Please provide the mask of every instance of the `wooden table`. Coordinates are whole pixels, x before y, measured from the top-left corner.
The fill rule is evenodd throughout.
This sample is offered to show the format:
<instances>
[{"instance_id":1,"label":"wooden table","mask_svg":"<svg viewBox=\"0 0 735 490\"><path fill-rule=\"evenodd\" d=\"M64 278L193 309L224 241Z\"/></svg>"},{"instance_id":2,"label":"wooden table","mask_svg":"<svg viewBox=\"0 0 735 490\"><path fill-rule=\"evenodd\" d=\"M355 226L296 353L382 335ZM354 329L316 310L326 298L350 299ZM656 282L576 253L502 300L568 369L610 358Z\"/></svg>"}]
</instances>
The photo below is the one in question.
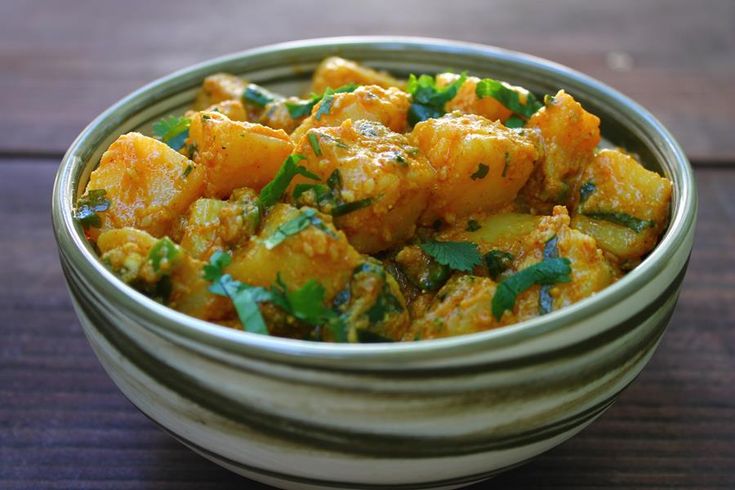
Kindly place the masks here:
<instances>
[{"instance_id":1,"label":"wooden table","mask_svg":"<svg viewBox=\"0 0 735 490\"><path fill-rule=\"evenodd\" d=\"M532 53L571 66L611 84L649 108L674 132L695 165L701 199L696 245L677 310L655 357L637 381L601 419L575 438L525 466L493 480L492 488L639 488L646 487L735 488L735 166L735 3L730 0L582 1L434 1L306 2L295 10L284 2L121 1L116 3L77 0L64 2L5 0L0 4L0 375L0 488L156 488L189 489L258 487L197 456L162 432L125 400L99 366L81 331L64 287L50 226L50 190L59 159L76 134L98 113L125 94L160 75L216 55L280 41L310 37L357 34L396 34L440 37L485 43Z\"/></svg>"}]
</instances>

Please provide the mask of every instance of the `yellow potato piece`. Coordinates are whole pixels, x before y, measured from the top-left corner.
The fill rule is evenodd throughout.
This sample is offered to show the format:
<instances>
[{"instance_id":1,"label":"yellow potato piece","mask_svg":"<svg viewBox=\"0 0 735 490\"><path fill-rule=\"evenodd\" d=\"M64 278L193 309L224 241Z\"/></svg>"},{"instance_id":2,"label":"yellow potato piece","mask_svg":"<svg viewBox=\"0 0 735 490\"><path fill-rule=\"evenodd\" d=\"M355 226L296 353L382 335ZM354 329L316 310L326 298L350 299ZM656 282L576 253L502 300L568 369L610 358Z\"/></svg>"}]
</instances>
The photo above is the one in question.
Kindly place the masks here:
<instances>
[{"instance_id":1,"label":"yellow potato piece","mask_svg":"<svg viewBox=\"0 0 735 490\"><path fill-rule=\"evenodd\" d=\"M205 78L201 88L197 95L193 105L193 110L200 111L215 104L228 100L240 100L247 84L244 80L234 75L225 73L218 73Z\"/></svg>"},{"instance_id":2,"label":"yellow potato piece","mask_svg":"<svg viewBox=\"0 0 735 490\"><path fill-rule=\"evenodd\" d=\"M297 217L301 211L287 204L275 204L265 219L260 234L249 242L247 246L235 252L232 262L227 271L236 279L252 285L268 287L275 283L278 273L289 289L300 288L311 279L315 279L325 287L327 302L348 283L354 268L362 261L360 255L348 242L344 234L333 227L330 217L323 215L318 215L330 232L310 226L295 234L288 237L275 247L269 248L266 241L281 226Z\"/></svg>"},{"instance_id":3,"label":"yellow potato piece","mask_svg":"<svg viewBox=\"0 0 735 490\"><path fill-rule=\"evenodd\" d=\"M411 139L428 159L437 172L437 180L433 189L429 207L422 217L422 223L430 224L437 219L452 223L472 213L496 210L512 202L520 188L524 185L534 167L534 162L538 157L538 152L530 133L522 130L512 130L478 115L465 115L455 112L436 119L429 119L416 125L411 135Z\"/></svg>"},{"instance_id":4,"label":"yellow potato piece","mask_svg":"<svg viewBox=\"0 0 735 490\"><path fill-rule=\"evenodd\" d=\"M618 150L603 150L598 152L592 161L585 169L579 179L574 196L577 203L575 211L574 226L597 239L600 247L614 255L622 261L636 261L655 247L659 237L668 223L672 186L669 180L645 168L632 157ZM643 228L637 231L623 225L598 218L610 213L620 213L640 221ZM580 192L585 185L592 189L584 202L580 202Z\"/></svg>"},{"instance_id":5,"label":"yellow potato piece","mask_svg":"<svg viewBox=\"0 0 735 490\"><path fill-rule=\"evenodd\" d=\"M448 112L459 111L466 114L473 114L480 115L490 120L497 120L504 122L512 115L512 111L508 109L493 97L487 97L479 98L476 94L476 88L481 79L473 76L468 76L465 81L460 87L456 95L446 103L444 109ZM441 73L436 76L436 85L441 88L449 85L458 79L460 75L453 73ZM519 99L521 103L525 104L528 92L521 87L513 86L504 82L500 82L507 88L516 91L519 95Z\"/></svg>"},{"instance_id":6,"label":"yellow potato piece","mask_svg":"<svg viewBox=\"0 0 735 490\"><path fill-rule=\"evenodd\" d=\"M537 128L541 133L543 145L543 157L535 169L522 191L521 195L534 210L542 214L548 213L555 204L567 204L572 192L572 188L583 168L592 160L594 150L600 141L599 118L587 112L571 96L560 90L555 96L546 98L544 107L535 113L526 124L526 128Z\"/></svg>"},{"instance_id":7,"label":"yellow potato piece","mask_svg":"<svg viewBox=\"0 0 735 490\"><path fill-rule=\"evenodd\" d=\"M416 148L409 145L406 137L391 131L381 124L369 121L358 121L354 122L348 120L338 127L327 127L310 130L297 145L296 152L307 157L300 163L312 172L320 176L324 184L335 170L339 170L343 183L341 197L347 203L371 198L371 205L335 218L335 225L344 232L353 246L362 253L374 253L394 246L410 238L414 233L417 219L426 207L435 172L424 157L416 153ZM310 135L315 138L321 155L316 154L309 139ZM295 180L294 184L312 182L302 177Z\"/></svg>"},{"instance_id":8,"label":"yellow potato piece","mask_svg":"<svg viewBox=\"0 0 735 490\"><path fill-rule=\"evenodd\" d=\"M344 93L337 93L330 97L327 97L314 106L310 116L293 132L292 137L294 141L299 141L310 128L337 126L347 120L366 120L378 122L396 132L401 133L405 131L407 126L407 115L410 104L410 95L396 88L392 87L385 89L375 85L367 85L358 88L352 92Z\"/></svg>"},{"instance_id":9,"label":"yellow potato piece","mask_svg":"<svg viewBox=\"0 0 735 490\"><path fill-rule=\"evenodd\" d=\"M360 85L376 85L385 88L394 87L403 88L404 83L397 80L385 72L377 71L349 60L338 57L330 57L323 60L317 68L313 76L313 80L311 89L313 93L321 94L328 88L335 89L347 84L354 83Z\"/></svg>"},{"instance_id":10,"label":"yellow potato piece","mask_svg":"<svg viewBox=\"0 0 735 490\"><path fill-rule=\"evenodd\" d=\"M276 130L257 124L240 121L232 121L219 112L201 112L191 118L190 140L197 148L195 159L206 168L206 196L211 197L226 198L235 188L248 187L258 190L271 181L287 156L291 153L293 146L287 134L281 130Z\"/></svg>"},{"instance_id":11,"label":"yellow potato piece","mask_svg":"<svg viewBox=\"0 0 735 490\"><path fill-rule=\"evenodd\" d=\"M158 237L171 234L175 221L204 190L204 169L158 140L136 133L129 133L119 137L102 156L99 166L92 172L86 190L104 189L110 204L108 211L98 213L101 219L101 230L89 229L94 239L98 232L113 228L134 227Z\"/></svg>"}]
</instances>

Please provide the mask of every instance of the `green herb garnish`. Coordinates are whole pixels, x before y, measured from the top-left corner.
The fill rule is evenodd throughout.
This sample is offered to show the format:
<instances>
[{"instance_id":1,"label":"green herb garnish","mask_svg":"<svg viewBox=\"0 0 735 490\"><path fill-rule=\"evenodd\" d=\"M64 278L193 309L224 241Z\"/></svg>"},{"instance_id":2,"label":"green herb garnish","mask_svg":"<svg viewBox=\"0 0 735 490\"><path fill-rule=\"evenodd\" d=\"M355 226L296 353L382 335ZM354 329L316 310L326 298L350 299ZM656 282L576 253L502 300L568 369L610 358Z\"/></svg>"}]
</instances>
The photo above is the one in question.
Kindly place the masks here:
<instances>
[{"instance_id":1,"label":"green herb garnish","mask_svg":"<svg viewBox=\"0 0 735 490\"><path fill-rule=\"evenodd\" d=\"M518 272L500 282L492 299L492 312L496 320L500 320L505 310L512 310L515 304L517 296L534 285L550 285L571 281L571 261L567 258L545 259Z\"/></svg>"},{"instance_id":2,"label":"green herb garnish","mask_svg":"<svg viewBox=\"0 0 735 490\"><path fill-rule=\"evenodd\" d=\"M337 205L332 208L330 214L335 217L345 215L366 207L370 206L374 200L371 198L365 198L358 200L354 201Z\"/></svg>"},{"instance_id":3,"label":"green herb garnish","mask_svg":"<svg viewBox=\"0 0 735 490\"><path fill-rule=\"evenodd\" d=\"M500 176L504 177L507 175L507 171L509 167L511 159L509 152L505 152L504 157L504 166Z\"/></svg>"},{"instance_id":4,"label":"green herb garnish","mask_svg":"<svg viewBox=\"0 0 735 490\"><path fill-rule=\"evenodd\" d=\"M333 216L341 216L369 206L373 202L373 198L365 198L350 202L344 202L341 196L343 183L339 169L335 169L328 178L327 182L327 186L320 184L300 184L295 186L292 196L294 200L298 202L303 194L309 191L313 191L316 203L320 209L328 213Z\"/></svg>"},{"instance_id":5,"label":"green herb garnish","mask_svg":"<svg viewBox=\"0 0 735 490\"><path fill-rule=\"evenodd\" d=\"M317 216L317 212L313 209L307 208L299 212L297 216L290 220L280 225L264 242L266 249L271 250L277 246L290 236L298 234L309 226L313 226L333 237L335 236L334 232Z\"/></svg>"},{"instance_id":6,"label":"green herb garnish","mask_svg":"<svg viewBox=\"0 0 735 490\"><path fill-rule=\"evenodd\" d=\"M489 170L489 166L485 164L479 162L477 170L470 176L472 180L476 180L484 178L488 173Z\"/></svg>"},{"instance_id":7,"label":"green herb garnish","mask_svg":"<svg viewBox=\"0 0 735 490\"><path fill-rule=\"evenodd\" d=\"M648 228L652 228L656 225L655 221L649 220L642 220L626 213L618 212L584 212L583 214L589 218L611 222L628 228L638 233Z\"/></svg>"},{"instance_id":8,"label":"green herb garnish","mask_svg":"<svg viewBox=\"0 0 735 490\"><path fill-rule=\"evenodd\" d=\"M253 104L259 107L264 107L269 103L281 98L264 88L251 83L247 85L242 97L243 102Z\"/></svg>"},{"instance_id":9,"label":"green herb garnish","mask_svg":"<svg viewBox=\"0 0 735 490\"><path fill-rule=\"evenodd\" d=\"M169 116L154 123L152 127L153 133L157 139L167 144L168 146L177 151L183 147L185 141L188 137L190 122L188 118L181 116Z\"/></svg>"},{"instance_id":10,"label":"green herb garnish","mask_svg":"<svg viewBox=\"0 0 735 490\"><path fill-rule=\"evenodd\" d=\"M160 272L162 268L169 271L171 266L180 254L180 247L167 237L163 237L157 241L149 251L148 258L155 272Z\"/></svg>"},{"instance_id":11,"label":"green herb garnish","mask_svg":"<svg viewBox=\"0 0 735 490\"><path fill-rule=\"evenodd\" d=\"M516 91L507 87L497 80L487 78L481 80L477 83L475 92L478 98L491 97L495 99L515 114L528 118L532 116L538 110L543 107L542 103L538 101L534 95L530 93L527 94L526 102L522 103L520 99L520 94Z\"/></svg>"},{"instance_id":12,"label":"green herb garnish","mask_svg":"<svg viewBox=\"0 0 735 490\"><path fill-rule=\"evenodd\" d=\"M595 183L591 181L587 181L581 186L580 191L580 204L582 204L595 192L597 188Z\"/></svg>"},{"instance_id":13,"label":"green herb garnish","mask_svg":"<svg viewBox=\"0 0 735 490\"><path fill-rule=\"evenodd\" d=\"M268 330L259 308L258 303L272 300L271 292L264 288L249 285L233 279L230 275L224 272L225 268L231 263L232 257L228 252L217 251L210 258L209 262L204 268L204 278L213 283L208 290L214 294L230 298L236 310L241 323L246 331L265 335L269 334Z\"/></svg>"},{"instance_id":14,"label":"green herb garnish","mask_svg":"<svg viewBox=\"0 0 735 490\"><path fill-rule=\"evenodd\" d=\"M352 92L360 86L356 84L347 84L335 89L327 89L323 95L312 95L309 99L297 102L293 102L287 101L285 104L291 118L296 119L310 115L314 106L320 102L328 94L333 97L334 94ZM328 114L332 102L330 99L328 106L324 109ZM319 114L317 119L321 119L321 114ZM322 108L320 108L318 112L322 112Z\"/></svg>"},{"instance_id":15,"label":"green herb garnish","mask_svg":"<svg viewBox=\"0 0 735 490\"><path fill-rule=\"evenodd\" d=\"M88 190L87 193L78 200L77 207L74 213L74 218L85 228L93 227L98 228L101 226L101 217L96 213L107 211L110 206L110 201L105 198L106 194L106 190L102 189Z\"/></svg>"},{"instance_id":16,"label":"green herb garnish","mask_svg":"<svg viewBox=\"0 0 735 490\"><path fill-rule=\"evenodd\" d=\"M467 225L465 231L472 232L479 230L482 226L477 221L473 219L469 219L467 223Z\"/></svg>"},{"instance_id":17,"label":"green herb garnish","mask_svg":"<svg viewBox=\"0 0 735 490\"><path fill-rule=\"evenodd\" d=\"M414 125L421 121L431 118L438 118L445 114L445 107L446 103L455 97L467 77L464 71L458 79L445 87L441 88L437 87L435 78L429 75L422 75L417 78L415 75L411 74L408 81L407 87L407 91L412 97L412 101L408 113L408 120L411 125Z\"/></svg>"},{"instance_id":18,"label":"green herb garnish","mask_svg":"<svg viewBox=\"0 0 735 490\"><path fill-rule=\"evenodd\" d=\"M515 129L524 127L525 123L525 121L519 117L514 115L512 115L505 121L504 125L508 128Z\"/></svg>"},{"instance_id":19,"label":"green herb garnish","mask_svg":"<svg viewBox=\"0 0 735 490\"><path fill-rule=\"evenodd\" d=\"M320 180L319 176L311 172L297 163L306 158L302 155L298 154L293 154L288 156L271 182L268 183L261 191L258 198L258 207L262 211L273 205L279 201L290 184L291 180L298 174L313 180Z\"/></svg>"},{"instance_id":20,"label":"green herb garnish","mask_svg":"<svg viewBox=\"0 0 735 490\"><path fill-rule=\"evenodd\" d=\"M322 152L320 147L319 142L317 135L313 133L309 133L307 137L310 145L312 149L316 156L322 156Z\"/></svg>"},{"instance_id":21,"label":"green herb garnish","mask_svg":"<svg viewBox=\"0 0 735 490\"><path fill-rule=\"evenodd\" d=\"M458 241L443 241L429 240L423 242L419 245L422 250L441 264L449 267L454 270L468 272L481 263L482 257L476 244L470 242Z\"/></svg>"},{"instance_id":22,"label":"green herb garnish","mask_svg":"<svg viewBox=\"0 0 735 490\"><path fill-rule=\"evenodd\" d=\"M185 168L182 174L182 177L185 178L192 172L194 168L193 165L189 164L185 167Z\"/></svg>"},{"instance_id":23,"label":"green herb garnish","mask_svg":"<svg viewBox=\"0 0 735 490\"><path fill-rule=\"evenodd\" d=\"M553 299L550 293L551 285L544 285L540 287L539 296L539 314L542 315L549 313L553 310ZM551 259L559 257L558 244L558 237L555 235L545 243L543 254L543 259Z\"/></svg>"},{"instance_id":24,"label":"green herb garnish","mask_svg":"<svg viewBox=\"0 0 735 490\"><path fill-rule=\"evenodd\" d=\"M495 249L490 251L483 256L489 275L493 280L497 280L498 276L507 270L512 266L513 256L511 253Z\"/></svg>"}]
</instances>

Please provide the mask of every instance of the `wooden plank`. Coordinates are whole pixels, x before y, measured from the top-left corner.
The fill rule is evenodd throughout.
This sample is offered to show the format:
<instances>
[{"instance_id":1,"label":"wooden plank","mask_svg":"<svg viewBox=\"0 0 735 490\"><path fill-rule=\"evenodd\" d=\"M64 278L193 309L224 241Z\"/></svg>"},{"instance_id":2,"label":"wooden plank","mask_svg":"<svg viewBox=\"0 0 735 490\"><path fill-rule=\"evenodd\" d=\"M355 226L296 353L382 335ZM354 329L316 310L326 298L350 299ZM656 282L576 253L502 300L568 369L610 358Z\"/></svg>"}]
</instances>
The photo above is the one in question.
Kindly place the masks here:
<instances>
[{"instance_id":1,"label":"wooden plank","mask_svg":"<svg viewBox=\"0 0 735 490\"><path fill-rule=\"evenodd\" d=\"M614 86L651 110L676 136L693 159L715 163L735 160L735 78L735 3L730 0L709 0L701 4L684 0L559 1L515 0L448 2L441 0L350 2L325 0L297 6L281 2L256 2L220 1L216 5L194 0L99 2L88 0L69 0L62 5L35 0L5 0L0 6L0 98L5 116L0 121L0 153L58 154L64 151L79 131L106 107L143 84L172 71L218 55L276 42L333 35L396 34L438 37L483 43L531 53L578 69Z\"/></svg>"},{"instance_id":2,"label":"wooden plank","mask_svg":"<svg viewBox=\"0 0 735 490\"><path fill-rule=\"evenodd\" d=\"M127 402L97 363L72 310L61 275L51 230L48 203L56 162L51 160L0 160L0 326L0 488L133 488L212 489L241 488L247 482L189 451L160 430ZM696 245L677 309L655 357L634 384L604 416L579 435L527 465L493 480L493 488L733 488L735 484L735 341L735 276L730 265L735 263L735 194L735 170L704 168L697 171L701 202ZM247 488L267 488L258 484Z\"/></svg>"}]
</instances>

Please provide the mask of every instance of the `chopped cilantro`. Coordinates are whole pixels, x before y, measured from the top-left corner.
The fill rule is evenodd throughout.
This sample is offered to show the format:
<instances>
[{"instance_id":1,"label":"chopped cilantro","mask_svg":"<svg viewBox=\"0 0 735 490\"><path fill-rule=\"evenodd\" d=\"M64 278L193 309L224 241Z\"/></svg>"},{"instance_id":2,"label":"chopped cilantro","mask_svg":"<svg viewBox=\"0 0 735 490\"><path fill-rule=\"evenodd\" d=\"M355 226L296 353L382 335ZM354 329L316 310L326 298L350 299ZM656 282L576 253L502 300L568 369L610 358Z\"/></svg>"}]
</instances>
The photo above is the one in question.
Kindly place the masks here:
<instances>
[{"instance_id":1,"label":"chopped cilantro","mask_svg":"<svg viewBox=\"0 0 735 490\"><path fill-rule=\"evenodd\" d=\"M334 333L336 341L343 342L347 340L346 325L338 314L324 305L325 287L315 280L308 280L301 288L290 291L278 273L276 282L270 289L272 302L294 317L310 325L318 327L326 324Z\"/></svg>"},{"instance_id":2,"label":"chopped cilantro","mask_svg":"<svg viewBox=\"0 0 735 490\"><path fill-rule=\"evenodd\" d=\"M507 108L516 114L523 117L528 118L543 106L532 93L528 93L525 104L521 102L519 92L507 87L502 83L494 79L486 78L477 83L475 92L478 98L491 97L495 99Z\"/></svg>"},{"instance_id":3,"label":"chopped cilantro","mask_svg":"<svg viewBox=\"0 0 735 490\"><path fill-rule=\"evenodd\" d=\"M473 219L469 219L467 223L467 225L465 231L472 232L479 230L482 226L477 221Z\"/></svg>"},{"instance_id":4,"label":"chopped cilantro","mask_svg":"<svg viewBox=\"0 0 735 490\"><path fill-rule=\"evenodd\" d=\"M329 114L334 97L334 92L331 88L327 88L324 93L323 97L319 103L319 108L315 114L315 118L317 121L321 120L321 117Z\"/></svg>"},{"instance_id":5,"label":"chopped cilantro","mask_svg":"<svg viewBox=\"0 0 735 490\"><path fill-rule=\"evenodd\" d=\"M169 116L154 123L152 127L155 137L166 144L173 149L177 151L183 147L185 141L188 137L190 122L188 118L181 116Z\"/></svg>"},{"instance_id":6,"label":"chopped cilantro","mask_svg":"<svg viewBox=\"0 0 735 490\"><path fill-rule=\"evenodd\" d=\"M507 270L512 266L513 256L511 253L495 249L485 254L483 257L490 276L493 280L497 280L498 276Z\"/></svg>"},{"instance_id":7,"label":"chopped cilantro","mask_svg":"<svg viewBox=\"0 0 735 490\"><path fill-rule=\"evenodd\" d=\"M505 152L504 157L504 166L502 171L501 176L504 177L507 175L507 171L509 167L511 160L510 154L507 152Z\"/></svg>"},{"instance_id":8,"label":"chopped cilantro","mask_svg":"<svg viewBox=\"0 0 735 490\"><path fill-rule=\"evenodd\" d=\"M217 251L210 258L209 262L204 268L204 278L213 283L208 290L214 294L230 298L236 310L241 323L246 331L260 334L269 335L268 330L259 308L258 303L272 300L271 292L264 288L249 285L233 279L230 275L224 272L225 268L231 263L232 258L228 252Z\"/></svg>"},{"instance_id":9,"label":"chopped cilantro","mask_svg":"<svg viewBox=\"0 0 735 490\"><path fill-rule=\"evenodd\" d=\"M456 241L444 241L428 240L420 244L421 249L441 264L449 267L454 270L468 272L481 263L482 257L476 244L470 242Z\"/></svg>"},{"instance_id":10,"label":"chopped cilantro","mask_svg":"<svg viewBox=\"0 0 735 490\"><path fill-rule=\"evenodd\" d=\"M192 172L194 168L193 165L189 164L185 167L185 168L182 174L182 177L185 178Z\"/></svg>"},{"instance_id":11,"label":"chopped cilantro","mask_svg":"<svg viewBox=\"0 0 735 490\"><path fill-rule=\"evenodd\" d=\"M310 145L312 149L316 156L322 156L322 152L319 143L318 136L314 133L309 133L307 137Z\"/></svg>"},{"instance_id":12,"label":"chopped cilantro","mask_svg":"<svg viewBox=\"0 0 735 490\"><path fill-rule=\"evenodd\" d=\"M581 186L580 191L580 199L579 203L582 204L596 191L596 184L592 181L587 181Z\"/></svg>"},{"instance_id":13,"label":"chopped cilantro","mask_svg":"<svg viewBox=\"0 0 735 490\"><path fill-rule=\"evenodd\" d=\"M180 254L180 247L167 237L163 237L157 241L149 251L148 258L155 272L169 271L171 267Z\"/></svg>"},{"instance_id":14,"label":"chopped cilantro","mask_svg":"<svg viewBox=\"0 0 735 490\"><path fill-rule=\"evenodd\" d=\"M445 107L446 103L455 97L460 88L467 78L466 73L463 72L458 79L445 87L441 88L437 87L435 78L429 75L422 74L417 78L415 75L411 74L408 81L407 91L412 97L412 101L408 113L408 120L411 125L430 118L437 118L445 114Z\"/></svg>"},{"instance_id":15,"label":"chopped cilantro","mask_svg":"<svg viewBox=\"0 0 735 490\"><path fill-rule=\"evenodd\" d=\"M512 310L515 304L517 296L534 285L549 285L571 281L571 271L570 260L566 258L545 259L522 270L505 279L499 283L492 300L492 314L499 321L506 310Z\"/></svg>"},{"instance_id":16,"label":"chopped cilantro","mask_svg":"<svg viewBox=\"0 0 735 490\"><path fill-rule=\"evenodd\" d=\"M477 170L470 176L472 180L477 180L482 179L487 175L489 170L489 166L485 164L479 162Z\"/></svg>"},{"instance_id":17,"label":"chopped cilantro","mask_svg":"<svg viewBox=\"0 0 735 490\"><path fill-rule=\"evenodd\" d=\"M542 315L549 313L553 310L553 299L550 293L551 285L544 285L540 287L539 296L539 314ZM558 237L555 235L545 243L543 254L543 259L551 259L559 257L558 244Z\"/></svg>"},{"instance_id":18,"label":"chopped cilantro","mask_svg":"<svg viewBox=\"0 0 735 490\"><path fill-rule=\"evenodd\" d=\"M400 153L396 152L394 158L397 163L398 163L402 166L407 166L408 164L407 160L403 157Z\"/></svg>"},{"instance_id":19,"label":"chopped cilantro","mask_svg":"<svg viewBox=\"0 0 735 490\"><path fill-rule=\"evenodd\" d=\"M504 125L509 128L515 129L516 128L520 128L524 127L525 123L525 121L519 117L514 115L512 115L505 121Z\"/></svg>"},{"instance_id":20,"label":"chopped cilantro","mask_svg":"<svg viewBox=\"0 0 735 490\"><path fill-rule=\"evenodd\" d=\"M105 198L106 194L106 190L102 189L88 190L87 193L78 200L77 207L74 213L74 218L85 228L93 227L98 228L102 225L100 217L97 213L107 211L110 206L110 201Z\"/></svg>"},{"instance_id":21,"label":"chopped cilantro","mask_svg":"<svg viewBox=\"0 0 735 490\"><path fill-rule=\"evenodd\" d=\"M264 107L269 103L281 98L264 88L251 83L247 85L247 86L242 96L243 102L253 104L260 107Z\"/></svg>"},{"instance_id":22,"label":"chopped cilantro","mask_svg":"<svg viewBox=\"0 0 735 490\"><path fill-rule=\"evenodd\" d=\"M366 207L370 206L374 200L371 198L365 198L358 200L352 202L339 204L333 207L330 214L335 217L345 215Z\"/></svg>"},{"instance_id":23,"label":"chopped cilantro","mask_svg":"<svg viewBox=\"0 0 735 490\"><path fill-rule=\"evenodd\" d=\"M589 212L582 213L589 218L611 222L628 228L638 233L639 233L647 228L651 228L655 227L655 221L649 220L642 220L626 213L618 212Z\"/></svg>"},{"instance_id":24,"label":"chopped cilantro","mask_svg":"<svg viewBox=\"0 0 735 490\"><path fill-rule=\"evenodd\" d=\"M286 102L286 107L292 119L296 119L310 115L314 106L320 102L326 96L328 91L331 98L335 94L352 92L360 86L356 84L347 84L335 89L327 89L323 95L312 95L309 99L296 102ZM328 113L331 107L332 100L330 100L327 107L324 110ZM316 117L320 120L321 114ZM318 112L322 112L322 108L320 108Z\"/></svg>"},{"instance_id":25,"label":"chopped cilantro","mask_svg":"<svg viewBox=\"0 0 735 490\"><path fill-rule=\"evenodd\" d=\"M270 207L279 201L288 187L292 179L297 175L301 175L313 180L320 180L319 176L309 171L304 167L297 163L306 158L302 155L297 154L293 154L288 156L271 182L268 183L261 191L258 198L258 206L261 211Z\"/></svg>"},{"instance_id":26,"label":"chopped cilantro","mask_svg":"<svg viewBox=\"0 0 735 490\"><path fill-rule=\"evenodd\" d=\"M307 208L299 212L296 217L280 225L264 242L265 247L269 250L274 248L284 241L286 238L299 233L308 227L313 226L326 233L331 236L335 236L334 232L317 216L317 212L313 209Z\"/></svg>"}]
</instances>

